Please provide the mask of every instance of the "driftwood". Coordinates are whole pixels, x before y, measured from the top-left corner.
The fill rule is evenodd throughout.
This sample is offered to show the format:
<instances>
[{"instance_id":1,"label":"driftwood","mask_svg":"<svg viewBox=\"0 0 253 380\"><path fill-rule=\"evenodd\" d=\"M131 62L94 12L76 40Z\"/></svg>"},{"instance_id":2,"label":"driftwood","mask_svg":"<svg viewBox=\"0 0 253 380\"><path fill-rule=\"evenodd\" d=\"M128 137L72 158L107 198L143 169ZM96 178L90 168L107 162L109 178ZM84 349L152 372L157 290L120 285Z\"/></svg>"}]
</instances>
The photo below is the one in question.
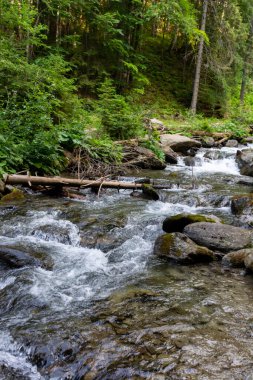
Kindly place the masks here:
<instances>
[{"instance_id":1,"label":"driftwood","mask_svg":"<svg viewBox=\"0 0 253 380\"><path fill-rule=\"evenodd\" d=\"M4 178L5 185L22 185L28 187L49 186L54 187L67 187L90 188L97 188L98 191L100 191L102 187L107 188L141 190L146 190L148 186L154 189L170 189L172 185L166 184L147 184L147 180L137 180L134 182L126 182L120 181L106 180L104 177L97 180L73 179L69 178L57 177L47 177L24 175L17 175L5 175Z\"/></svg>"},{"instance_id":2,"label":"driftwood","mask_svg":"<svg viewBox=\"0 0 253 380\"><path fill-rule=\"evenodd\" d=\"M101 183L104 188L129 189L142 189L144 184L139 184L132 182L109 181L105 181L104 178L97 180L72 179L68 178L58 177L46 177L23 175L6 175L4 179L5 184L18 185L29 186L27 187L36 186L61 186L68 187L66 186L75 187L79 187L83 188L87 187L94 187L101 188Z\"/></svg>"}]
</instances>

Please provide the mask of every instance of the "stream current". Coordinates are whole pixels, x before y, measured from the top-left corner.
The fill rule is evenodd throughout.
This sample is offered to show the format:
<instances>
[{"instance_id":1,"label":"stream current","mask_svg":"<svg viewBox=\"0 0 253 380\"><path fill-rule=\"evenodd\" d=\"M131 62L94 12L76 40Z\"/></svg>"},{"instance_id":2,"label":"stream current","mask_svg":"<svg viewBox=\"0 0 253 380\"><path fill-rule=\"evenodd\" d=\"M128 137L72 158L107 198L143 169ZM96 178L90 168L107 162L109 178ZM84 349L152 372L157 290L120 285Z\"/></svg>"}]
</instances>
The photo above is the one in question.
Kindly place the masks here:
<instances>
[{"instance_id":1,"label":"stream current","mask_svg":"<svg viewBox=\"0 0 253 380\"><path fill-rule=\"evenodd\" d=\"M238 269L223 268L220 262L204 265L181 266L166 262L154 256L152 252L155 239L162 233L162 221L168 216L183 212L192 213L213 214L230 224L251 228L253 222L250 218L242 220L231 215L230 200L233 195L250 192L252 188L237 183L241 177L235 161L236 148L222 148L215 160L216 149L209 149L207 158L205 149L198 151L194 168L185 166L183 159L175 166L170 165L163 171L141 171L139 177L149 176L157 183L170 182L171 189L160 191L160 201L149 201L136 197L130 197L130 191L120 191L108 190L97 196L87 191L85 201L76 201L29 194L23 202L7 207L1 206L0 241L2 245L23 251L43 263L41 267L8 268L0 263L0 380L73 380L165 379L231 380L253 380L253 277Z\"/></svg>"}]
</instances>

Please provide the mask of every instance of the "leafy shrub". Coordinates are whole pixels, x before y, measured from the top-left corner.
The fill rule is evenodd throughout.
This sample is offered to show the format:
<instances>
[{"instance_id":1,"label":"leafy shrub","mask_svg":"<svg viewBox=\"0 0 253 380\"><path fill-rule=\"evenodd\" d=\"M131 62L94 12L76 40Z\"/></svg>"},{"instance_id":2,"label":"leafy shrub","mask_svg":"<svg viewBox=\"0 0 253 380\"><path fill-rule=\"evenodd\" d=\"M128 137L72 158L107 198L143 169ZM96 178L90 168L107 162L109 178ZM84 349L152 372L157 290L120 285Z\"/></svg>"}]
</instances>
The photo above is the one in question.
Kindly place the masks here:
<instances>
[{"instance_id":1,"label":"leafy shrub","mask_svg":"<svg viewBox=\"0 0 253 380\"><path fill-rule=\"evenodd\" d=\"M99 89L99 97L98 106L97 110L101 116L102 124L104 128L105 132L107 132L112 139L126 139L134 137L140 133L141 125L140 119L138 115L133 113L130 106L122 95L118 95L114 86L111 79L106 78Z\"/></svg>"}]
</instances>

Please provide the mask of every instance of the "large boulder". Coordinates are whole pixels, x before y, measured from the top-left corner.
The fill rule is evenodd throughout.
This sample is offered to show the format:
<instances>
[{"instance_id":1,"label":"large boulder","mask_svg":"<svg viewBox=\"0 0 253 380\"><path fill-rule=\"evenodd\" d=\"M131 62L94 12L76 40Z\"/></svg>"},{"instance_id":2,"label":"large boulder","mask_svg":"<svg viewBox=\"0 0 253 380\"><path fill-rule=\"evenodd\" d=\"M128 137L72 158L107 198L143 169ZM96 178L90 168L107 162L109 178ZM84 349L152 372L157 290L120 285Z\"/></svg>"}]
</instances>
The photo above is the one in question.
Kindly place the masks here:
<instances>
[{"instance_id":1,"label":"large boulder","mask_svg":"<svg viewBox=\"0 0 253 380\"><path fill-rule=\"evenodd\" d=\"M210 216L198 214L192 214L183 213L175 215L166 218L163 223L163 230L168 233L177 232L183 232L184 228L189 224L200 222L220 223L220 219L218 217L211 215Z\"/></svg>"},{"instance_id":2,"label":"large boulder","mask_svg":"<svg viewBox=\"0 0 253 380\"><path fill-rule=\"evenodd\" d=\"M178 162L178 157L177 153L172 150L169 146L165 147L162 147L162 150L165 156L165 161L170 164L177 164Z\"/></svg>"},{"instance_id":3,"label":"large boulder","mask_svg":"<svg viewBox=\"0 0 253 380\"><path fill-rule=\"evenodd\" d=\"M143 169L147 169L162 170L166 168L166 164L157 157L151 150L144 147L136 146L127 146L125 147L124 148L124 152L123 161L128 165L139 167Z\"/></svg>"},{"instance_id":4,"label":"large boulder","mask_svg":"<svg viewBox=\"0 0 253 380\"><path fill-rule=\"evenodd\" d=\"M236 161L239 167L240 171L240 172L242 175L253 176L253 149L245 149L241 150L238 150L236 156Z\"/></svg>"},{"instance_id":5,"label":"large boulder","mask_svg":"<svg viewBox=\"0 0 253 380\"><path fill-rule=\"evenodd\" d=\"M244 267L245 265L244 261L248 255L253 254L253 249L251 248L247 248L249 249L242 249L237 251L231 252L225 255L222 259L222 264L225 265L233 266L238 267Z\"/></svg>"},{"instance_id":6,"label":"large boulder","mask_svg":"<svg viewBox=\"0 0 253 380\"><path fill-rule=\"evenodd\" d=\"M154 249L154 254L158 256L165 257L172 260L175 260L182 263L207 262L213 261L215 257L213 252L207 248L200 246L196 244L184 234L177 232L175 233L165 234L158 237L155 242Z\"/></svg>"},{"instance_id":7,"label":"large boulder","mask_svg":"<svg viewBox=\"0 0 253 380\"><path fill-rule=\"evenodd\" d=\"M188 149L193 148L198 148L202 147L200 142L193 139L188 138L188 137L177 134L161 134L160 138L162 149L169 147L174 151L176 152L187 153Z\"/></svg>"},{"instance_id":8,"label":"large boulder","mask_svg":"<svg viewBox=\"0 0 253 380\"><path fill-rule=\"evenodd\" d=\"M223 252L235 251L238 250L251 247L252 243L252 233L248 230L247 230L229 225L214 223L201 222L199 223L194 223L186 226L183 232L198 244L202 245L211 249Z\"/></svg>"},{"instance_id":9,"label":"large boulder","mask_svg":"<svg viewBox=\"0 0 253 380\"><path fill-rule=\"evenodd\" d=\"M253 194L246 194L244 195L238 195L233 197L231 201L231 210L234 215L251 215L253 211Z\"/></svg>"}]
</instances>

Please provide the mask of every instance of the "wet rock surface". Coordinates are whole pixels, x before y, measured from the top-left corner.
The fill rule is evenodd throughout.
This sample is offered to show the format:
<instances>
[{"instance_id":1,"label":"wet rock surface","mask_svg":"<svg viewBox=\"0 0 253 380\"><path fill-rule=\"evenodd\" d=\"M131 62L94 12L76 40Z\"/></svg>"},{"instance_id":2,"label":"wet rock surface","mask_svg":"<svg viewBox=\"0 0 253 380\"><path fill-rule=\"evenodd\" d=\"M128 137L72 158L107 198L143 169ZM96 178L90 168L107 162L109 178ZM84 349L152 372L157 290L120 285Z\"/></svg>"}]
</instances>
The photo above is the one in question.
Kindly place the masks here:
<instances>
[{"instance_id":1,"label":"wet rock surface","mask_svg":"<svg viewBox=\"0 0 253 380\"><path fill-rule=\"evenodd\" d=\"M240 171L241 174L244 175L253 177L253 150L251 149L244 149L242 150L238 150L236 156L236 161L238 164Z\"/></svg>"},{"instance_id":2,"label":"wet rock surface","mask_svg":"<svg viewBox=\"0 0 253 380\"><path fill-rule=\"evenodd\" d=\"M231 209L233 214L238 215L247 215L252 214L253 208L253 195L251 194L246 194L242 195L238 195L233 197L231 201Z\"/></svg>"},{"instance_id":3,"label":"wet rock surface","mask_svg":"<svg viewBox=\"0 0 253 380\"><path fill-rule=\"evenodd\" d=\"M228 252L234 250L238 250L244 248L251 247L252 243L252 234L251 232L241 228L223 224L213 223L200 222L188 225L184 228L183 232L198 244L202 245L208 248L224 252Z\"/></svg>"},{"instance_id":4,"label":"wet rock surface","mask_svg":"<svg viewBox=\"0 0 253 380\"><path fill-rule=\"evenodd\" d=\"M208 262L213 261L215 257L213 252L207 248L196 244L190 239L185 235L179 232L174 233L170 233L159 236L155 242L154 249L154 254L158 256L165 257L172 260L187 264L197 262Z\"/></svg>"}]
</instances>

